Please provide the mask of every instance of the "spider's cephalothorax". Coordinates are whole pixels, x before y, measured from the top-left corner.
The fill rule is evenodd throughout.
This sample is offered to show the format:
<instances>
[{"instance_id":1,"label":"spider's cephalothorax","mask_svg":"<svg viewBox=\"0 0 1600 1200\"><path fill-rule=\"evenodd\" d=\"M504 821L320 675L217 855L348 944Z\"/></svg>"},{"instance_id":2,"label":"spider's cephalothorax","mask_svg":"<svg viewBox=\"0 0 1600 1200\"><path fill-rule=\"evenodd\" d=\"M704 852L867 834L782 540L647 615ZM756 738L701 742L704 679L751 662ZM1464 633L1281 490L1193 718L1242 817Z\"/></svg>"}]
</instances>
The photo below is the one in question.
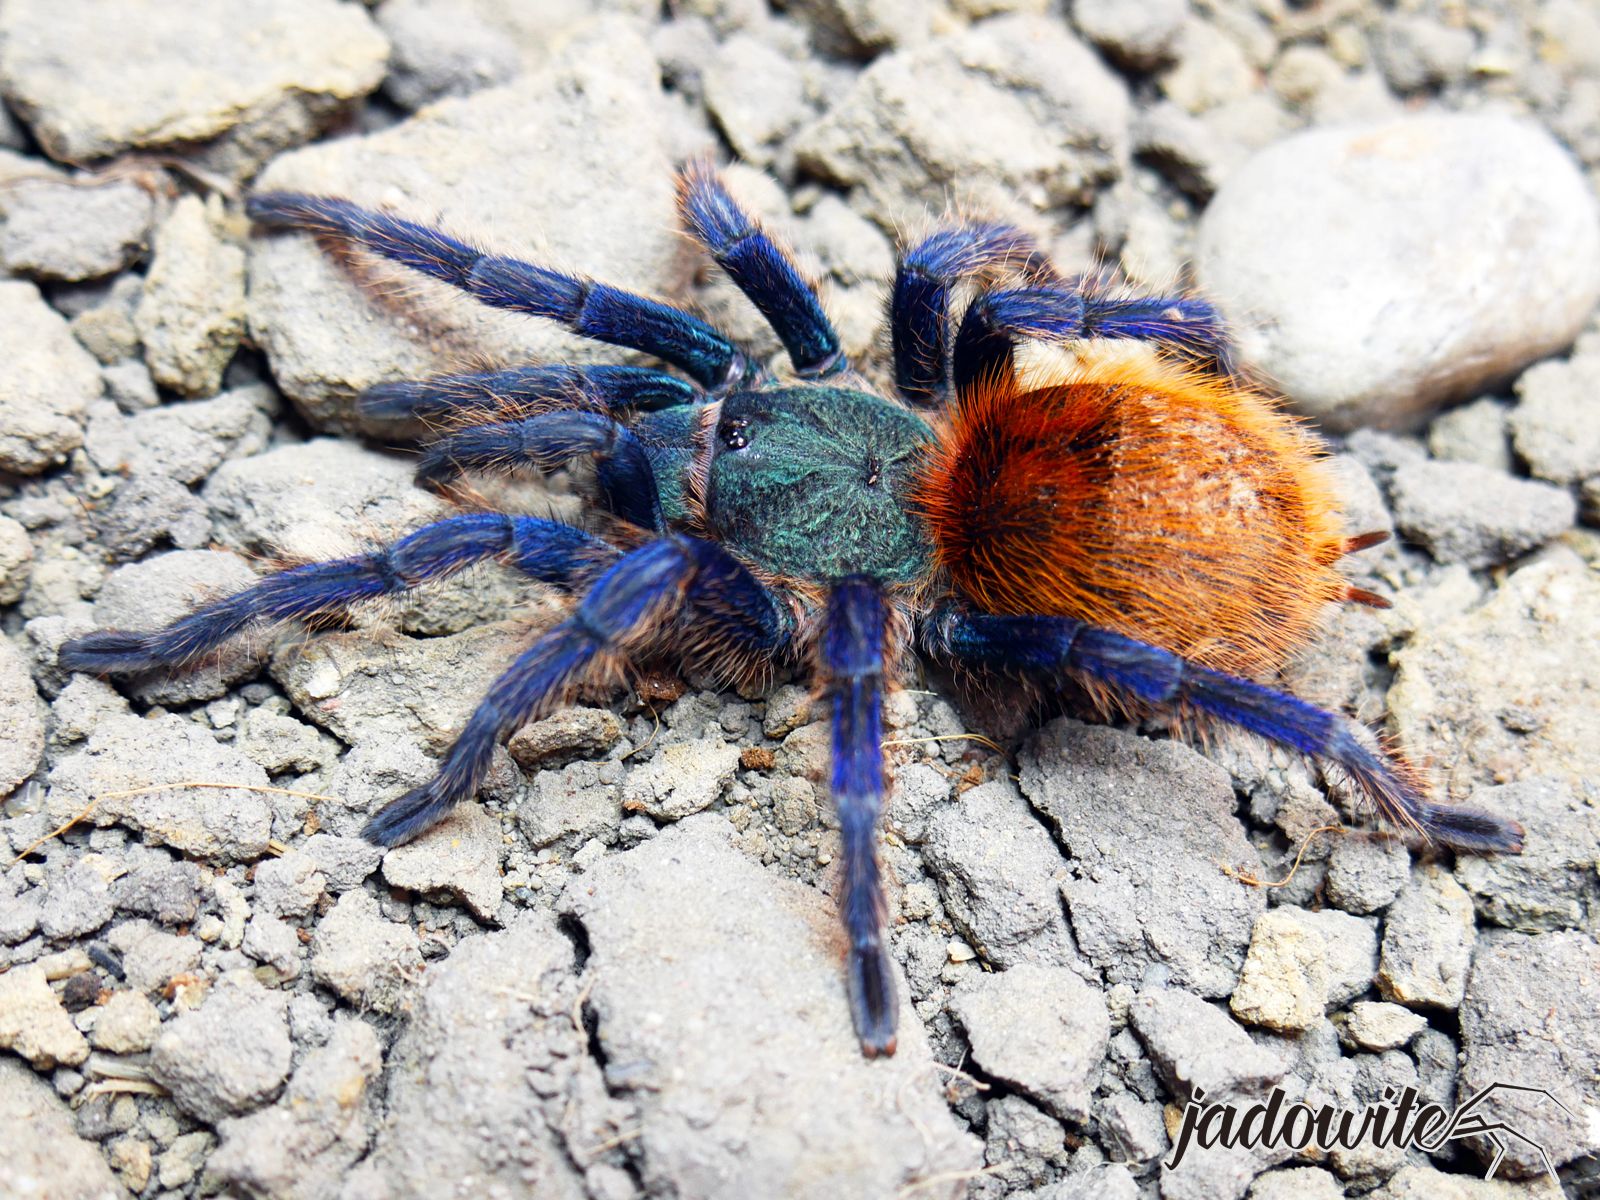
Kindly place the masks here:
<instances>
[{"instance_id":1,"label":"spider's cephalothorax","mask_svg":"<svg viewBox=\"0 0 1600 1200\"><path fill-rule=\"evenodd\" d=\"M688 230L772 323L799 378L776 382L719 332L685 310L512 258L490 255L437 230L331 198L268 192L248 202L259 225L331 236L431 275L488 304L553 320L578 334L648 354L671 367L544 365L381 385L361 397L368 416L440 422L452 430L423 452L418 479L442 487L465 473L551 466L588 455L601 517L593 531L543 518L481 511L453 515L365 555L290 568L153 633L97 632L63 646L62 665L93 672L140 672L187 663L261 621L322 618L494 558L576 597L570 616L540 636L491 687L430 782L388 804L368 822L367 837L389 846L417 836L477 790L497 741L633 651L668 648L708 657L734 674L809 656L832 719L831 791L839 813L850 1010L865 1054L893 1053L898 1015L875 844L885 787L881 701L913 654L1017 676L1037 689L1072 684L1110 705L1166 707L1239 726L1338 767L1385 818L1426 837L1469 850L1518 851L1521 828L1493 814L1429 802L1410 771L1352 723L1257 681L1305 642L1329 601L1382 601L1345 585L1336 560L1372 540L1342 534L1311 437L1235 376L1216 311L1192 296L1132 298L1059 276L1027 235L1006 225L965 220L940 229L901 254L889 312L898 399L881 396L852 371L814 293L790 259L703 166L683 173L678 197ZM1019 375L1014 352L1023 342L1085 343L1098 339L1148 342L1153 355ZM952 296L965 288L977 295L956 315Z\"/></svg>"}]
</instances>

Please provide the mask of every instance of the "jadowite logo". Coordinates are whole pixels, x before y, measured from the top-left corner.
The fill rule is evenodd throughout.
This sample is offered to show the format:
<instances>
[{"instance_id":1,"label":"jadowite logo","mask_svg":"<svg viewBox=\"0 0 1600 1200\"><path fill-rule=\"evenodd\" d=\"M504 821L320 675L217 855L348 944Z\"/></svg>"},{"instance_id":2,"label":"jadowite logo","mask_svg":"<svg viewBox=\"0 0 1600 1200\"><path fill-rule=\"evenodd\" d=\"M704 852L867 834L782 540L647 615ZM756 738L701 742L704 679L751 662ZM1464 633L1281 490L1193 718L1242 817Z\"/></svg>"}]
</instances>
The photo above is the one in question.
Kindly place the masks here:
<instances>
[{"instance_id":1,"label":"jadowite logo","mask_svg":"<svg viewBox=\"0 0 1600 1200\"><path fill-rule=\"evenodd\" d=\"M1571 1116L1575 1115L1546 1089L1496 1082L1478 1091L1452 1111L1420 1096L1416 1089L1385 1087L1382 1100L1352 1111L1325 1105L1315 1108L1299 1101L1288 1103L1283 1088L1274 1088L1263 1101L1245 1105L1229 1102L1206 1104L1204 1090L1197 1087L1186 1105L1171 1157L1164 1164L1170 1171L1178 1168L1192 1146L1304 1150L1313 1147L1325 1153L1338 1148L1352 1150L1363 1144L1375 1147L1401 1147L1433 1153L1451 1140L1482 1135L1495 1151L1484 1178L1493 1178L1505 1155L1508 1137L1534 1148L1553 1181L1557 1176L1546 1149L1508 1122L1493 1118L1492 1099L1502 1092L1521 1092L1542 1098Z\"/></svg>"}]
</instances>

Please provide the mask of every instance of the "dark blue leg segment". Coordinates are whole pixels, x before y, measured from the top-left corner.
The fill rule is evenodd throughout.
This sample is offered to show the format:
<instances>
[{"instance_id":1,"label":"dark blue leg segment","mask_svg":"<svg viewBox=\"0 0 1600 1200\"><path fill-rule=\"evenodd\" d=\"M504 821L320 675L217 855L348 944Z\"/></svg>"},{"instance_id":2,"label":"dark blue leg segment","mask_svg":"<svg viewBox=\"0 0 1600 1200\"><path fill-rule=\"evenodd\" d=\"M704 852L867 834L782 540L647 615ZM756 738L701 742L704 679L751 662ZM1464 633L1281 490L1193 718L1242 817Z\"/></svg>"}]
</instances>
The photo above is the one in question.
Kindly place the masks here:
<instances>
[{"instance_id":1,"label":"dark blue leg segment","mask_svg":"<svg viewBox=\"0 0 1600 1200\"><path fill-rule=\"evenodd\" d=\"M563 586L616 553L608 544L576 528L540 518L472 512L426 526L386 547L360 556L303 565L268 576L241 592L206 606L163 629L146 633L102 631L69 641L60 650L58 663L68 670L96 673L130 673L179 666L213 649L256 623L323 617L342 613L360 601L401 592L428 581L441 579L481 560L498 559L544 581Z\"/></svg>"},{"instance_id":2,"label":"dark blue leg segment","mask_svg":"<svg viewBox=\"0 0 1600 1200\"><path fill-rule=\"evenodd\" d=\"M1016 269L1041 282L1055 278L1054 270L1031 237L1010 225L975 222L942 228L904 252L898 265L891 303L890 326L897 386L903 396L920 404L933 404L949 397L951 381L952 293L957 286L985 269L1004 268Z\"/></svg>"},{"instance_id":3,"label":"dark blue leg segment","mask_svg":"<svg viewBox=\"0 0 1600 1200\"><path fill-rule=\"evenodd\" d=\"M609 416L585 411L556 411L513 422L466 427L440 439L425 450L417 467L417 482L429 486L445 485L467 471L504 472L528 465L548 472L580 454L593 454L602 503L607 510L640 527L660 532L664 525L652 464L637 436Z\"/></svg>"},{"instance_id":4,"label":"dark blue leg segment","mask_svg":"<svg viewBox=\"0 0 1600 1200\"><path fill-rule=\"evenodd\" d=\"M755 305L782 339L796 372L803 377L822 377L848 369L836 332L824 314L814 288L807 282L789 256L773 242L755 219L737 204L713 169L702 163L686 168L678 178L678 204L689 231Z\"/></svg>"},{"instance_id":5,"label":"dark blue leg segment","mask_svg":"<svg viewBox=\"0 0 1600 1200\"><path fill-rule=\"evenodd\" d=\"M839 582L830 593L821 640L822 682L832 710L832 793L840 821L843 867L842 913L848 937L847 986L856 1030L865 1056L892 1055L896 1045L897 1001L884 930L885 909L876 850L877 821L885 790L882 748L882 714L888 611L879 589L867 578L853 577Z\"/></svg>"},{"instance_id":6,"label":"dark blue leg segment","mask_svg":"<svg viewBox=\"0 0 1600 1200\"><path fill-rule=\"evenodd\" d=\"M1391 823L1452 846L1470 850L1520 852L1523 829L1515 822L1479 810L1429 802L1402 768L1364 743L1353 722L1269 687L1194 664L1158 647L1066 618L999 616L946 612L925 625L922 638L930 652L1042 678L1075 675L1110 687L1150 705L1186 706L1340 767Z\"/></svg>"},{"instance_id":7,"label":"dark blue leg segment","mask_svg":"<svg viewBox=\"0 0 1600 1200\"><path fill-rule=\"evenodd\" d=\"M489 766L495 745L506 735L560 703L571 687L597 666L614 659L648 638L690 596L706 572L726 572L727 554L716 544L687 538L669 538L647 544L622 556L598 579L571 616L544 634L495 681L451 748L435 778L386 806L368 822L363 835L379 845L395 845L408 841L444 818L457 803L473 795Z\"/></svg>"},{"instance_id":8,"label":"dark blue leg segment","mask_svg":"<svg viewBox=\"0 0 1600 1200\"><path fill-rule=\"evenodd\" d=\"M651 368L611 365L584 367L553 364L510 368L489 372L446 375L421 380L385 382L363 392L358 402L361 413L374 418L428 421L461 417L504 415L521 407L562 407L595 410L618 415L638 411L649 411L705 401L705 392L693 383Z\"/></svg>"},{"instance_id":9,"label":"dark blue leg segment","mask_svg":"<svg viewBox=\"0 0 1600 1200\"><path fill-rule=\"evenodd\" d=\"M583 337L642 351L679 367L705 387L720 388L738 383L747 373L744 358L724 336L699 318L666 304L595 282L506 256L487 254L437 229L362 208L346 200L286 192L267 192L251 197L246 204L249 217L267 228L297 229L341 239L458 288L484 304L549 319Z\"/></svg>"},{"instance_id":10,"label":"dark blue leg segment","mask_svg":"<svg viewBox=\"0 0 1600 1200\"><path fill-rule=\"evenodd\" d=\"M1186 297L1120 299L1066 288L1035 287L988 292L976 298L967 310L955 340L952 371L958 392L979 379L1010 375L1014 367L1014 351L1017 340L1070 341L1092 338L1147 340L1169 354L1226 374L1233 373L1232 349L1220 313L1207 301Z\"/></svg>"}]
</instances>

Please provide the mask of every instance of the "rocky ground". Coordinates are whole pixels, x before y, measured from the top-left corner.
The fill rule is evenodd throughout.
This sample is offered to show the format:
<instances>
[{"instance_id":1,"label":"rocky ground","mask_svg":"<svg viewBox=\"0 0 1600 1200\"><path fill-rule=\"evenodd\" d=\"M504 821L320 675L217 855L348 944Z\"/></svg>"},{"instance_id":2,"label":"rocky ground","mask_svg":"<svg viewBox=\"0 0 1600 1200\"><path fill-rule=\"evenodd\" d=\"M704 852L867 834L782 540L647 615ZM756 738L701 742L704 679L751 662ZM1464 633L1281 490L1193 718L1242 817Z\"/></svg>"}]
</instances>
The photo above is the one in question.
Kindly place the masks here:
<instances>
[{"instance_id":1,"label":"rocky ground","mask_svg":"<svg viewBox=\"0 0 1600 1200\"><path fill-rule=\"evenodd\" d=\"M1162 1167L1183 1103L1265 1091L1352 1108L1408 1085L1446 1105L1496 1080L1550 1090L1499 1111L1550 1155L1570 1196L1600 1187L1600 451L1600 15L1588 0L948 0L673 0L277 1L9 0L0 15L0 1009L0 1193L30 1197L821 1197L1506 1198L1556 1195L1531 1144L1511 1139L1495 1182L1482 1181L1488 1149L1208 1152ZM383 854L357 837L365 813L425 778L493 673L557 604L486 568L320 638L257 636L192 674L113 684L58 669L58 644L93 627L151 628L246 583L278 557L340 555L438 515L385 431L361 427L349 400L364 385L467 363L613 355L291 237L251 237L240 198L256 185L339 192L635 288L686 297L766 355L779 347L728 284L701 275L673 229L671 165L700 153L734 159L732 185L810 255L851 354L881 378L879 327L894 238L956 201L1022 221L1070 268L1120 260L1135 286L1171 287L1188 265L1237 322L1244 354L1329 434L1352 528L1397 531L1355 568L1394 608L1342 611L1287 676L1299 694L1387 726L1450 796L1515 816L1529 831L1521 858L1458 857L1326 824L1371 825L1311 764L1228 735L1197 751L1163 733L1052 721L995 749L932 680L911 680L890 706L897 781L883 839L906 1012L897 1056L864 1062L847 1025L834 916L836 829L819 776L828 739L801 680L736 695L660 672L519 731L477 801L417 844ZM561 479L537 503L572 510Z\"/></svg>"}]
</instances>

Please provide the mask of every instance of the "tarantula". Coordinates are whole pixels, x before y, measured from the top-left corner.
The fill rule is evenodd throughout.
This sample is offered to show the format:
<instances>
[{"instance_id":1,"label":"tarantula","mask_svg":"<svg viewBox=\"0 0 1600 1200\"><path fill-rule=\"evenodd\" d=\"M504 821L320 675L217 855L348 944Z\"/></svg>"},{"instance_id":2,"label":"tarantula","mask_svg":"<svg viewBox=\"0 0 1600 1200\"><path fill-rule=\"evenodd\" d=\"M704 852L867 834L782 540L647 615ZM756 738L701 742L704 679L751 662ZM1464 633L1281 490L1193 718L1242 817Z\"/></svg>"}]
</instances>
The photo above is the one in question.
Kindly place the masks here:
<instances>
[{"instance_id":1,"label":"tarantula","mask_svg":"<svg viewBox=\"0 0 1600 1200\"><path fill-rule=\"evenodd\" d=\"M139 672L185 664L260 621L324 618L494 558L577 598L568 616L537 639L493 684L429 782L384 806L364 828L372 842L395 846L435 824L480 785L497 741L633 653L670 646L736 674L809 655L831 715L831 789L840 824L847 991L864 1054L893 1054L898 1008L886 940L875 830L885 794L882 698L914 652L1138 711L1157 706L1232 724L1337 766L1383 817L1426 837L1468 850L1519 851L1521 827L1493 814L1429 802L1412 772L1348 721L1259 682L1306 642L1330 601L1384 602L1347 584L1335 568L1340 556L1379 539L1343 535L1313 438L1237 375L1219 312L1196 296L1133 297L1059 275L1029 235L1006 224L962 219L901 251L888 314L898 399L882 395L852 369L814 291L791 258L704 165L678 177L679 208L688 231L763 314L785 346L796 379L780 382L711 325L680 308L473 246L444 232L334 198L273 191L250 198L247 211L260 227L325 235L441 280L486 304L555 321L576 334L647 354L671 367L538 365L380 385L361 397L366 414L446 423L449 430L421 454L419 480L446 487L465 473L551 467L588 455L601 516L592 531L534 516L475 510L448 517L367 554L288 568L154 632L99 631L64 645L60 663L85 672ZM1021 372L1015 354L1029 340L1076 345L1095 338L1146 341L1154 354Z\"/></svg>"}]
</instances>

